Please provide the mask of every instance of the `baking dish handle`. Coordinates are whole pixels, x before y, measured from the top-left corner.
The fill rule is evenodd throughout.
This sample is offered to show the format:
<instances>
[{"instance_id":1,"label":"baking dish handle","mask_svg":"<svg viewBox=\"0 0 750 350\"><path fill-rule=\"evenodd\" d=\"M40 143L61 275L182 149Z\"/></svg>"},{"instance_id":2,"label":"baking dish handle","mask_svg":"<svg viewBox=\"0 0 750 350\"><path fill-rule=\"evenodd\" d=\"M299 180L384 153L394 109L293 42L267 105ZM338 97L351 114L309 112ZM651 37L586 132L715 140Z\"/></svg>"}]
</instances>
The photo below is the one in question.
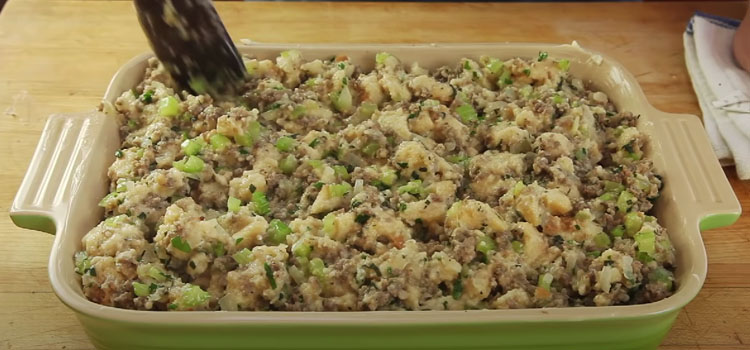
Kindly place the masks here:
<instances>
[{"instance_id":1,"label":"baking dish handle","mask_svg":"<svg viewBox=\"0 0 750 350\"><path fill-rule=\"evenodd\" d=\"M693 115L669 114L655 123L657 128L661 128L659 135L667 135L666 142L662 147L671 147L671 150L662 150L661 154L672 154L676 156L664 158L667 167L682 176L671 180L682 182L673 187L672 194L678 202L690 207L693 202L694 216L699 222L700 231L731 225L741 216L741 206L717 158L713 152L711 144L699 118Z\"/></svg>"},{"instance_id":2,"label":"baking dish handle","mask_svg":"<svg viewBox=\"0 0 750 350\"><path fill-rule=\"evenodd\" d=\"M27 171L10 209L10 217L17 226L54 234L68 218L68 212L73 208L89 208L83 217L96 216L96 203L73 203L72 200L94 202L105 194L107 189L103 186L86 186L83 190L97 192L89 196L72 196L80 189L82 184L106 184L106 169L114 160L113 152L102 152L98 150L109 148L103 146L112 142L120 142L115 118L109 118L100 112L86 112L84 113L51 115L47 121Z\"/></svg>"}]
</instances>

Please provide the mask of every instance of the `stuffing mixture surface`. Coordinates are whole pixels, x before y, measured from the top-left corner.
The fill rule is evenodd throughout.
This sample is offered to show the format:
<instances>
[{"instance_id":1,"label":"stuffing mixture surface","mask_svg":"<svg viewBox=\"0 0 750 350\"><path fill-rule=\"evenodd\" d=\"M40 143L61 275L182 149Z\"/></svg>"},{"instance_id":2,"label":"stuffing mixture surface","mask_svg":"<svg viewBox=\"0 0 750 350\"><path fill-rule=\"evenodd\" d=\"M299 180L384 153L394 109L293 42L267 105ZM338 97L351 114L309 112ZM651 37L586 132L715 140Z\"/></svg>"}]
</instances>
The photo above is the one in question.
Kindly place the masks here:
<instances>
[{"instance_id":1,"label":"stuffing mixture surface","mask_svg":"<svg viewBox=\"0 0 750 350\"><path fill-rule=\"evenodd\" d=\"M282 52L274 61L244 58L248 73L242 95L222 101L177 90L162 65L152 58L140 84L101 109L119 122L122 143L109 170L110 193L100 201L105 213L103 220L83 237L81 251L74 256L84 295L93 302L121 308L145 310L283 310L292 311L407 310L444 310L595 306L644 303L660 300L674 293L674 253L666 231L649 213L663 183L644 153L650 139L636 127L638 116L615 108L608 96L567 73L571 62L542 54L532 59L464 59L433 71L402 62L388 52L375 55L375 70L362 69L343 55L324 60L306 60L294 50Z\"/></svg>"}]
</instances>

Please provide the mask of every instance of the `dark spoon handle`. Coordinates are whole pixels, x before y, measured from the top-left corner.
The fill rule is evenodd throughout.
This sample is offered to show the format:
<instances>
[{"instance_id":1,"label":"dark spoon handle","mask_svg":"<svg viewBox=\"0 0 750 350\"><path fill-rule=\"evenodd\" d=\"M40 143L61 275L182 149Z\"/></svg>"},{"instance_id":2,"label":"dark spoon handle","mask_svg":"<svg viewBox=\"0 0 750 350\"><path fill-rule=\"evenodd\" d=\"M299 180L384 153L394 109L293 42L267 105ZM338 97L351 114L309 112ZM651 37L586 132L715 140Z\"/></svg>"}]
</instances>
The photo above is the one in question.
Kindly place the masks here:
<instances>
[{"instance_id":1,"label":"dark spoon handle","mask_svg":"<svg viewBox=\"0 0 750 350\"><path fill-rule=\"evenodd\" d=\"M234 94L241 85L245 72L243 61L210 0L134 0L140 23L156 55L165 66L173 78L181 87L194 93L207 93L215 97Z\"/></svg>"}]
</instances>

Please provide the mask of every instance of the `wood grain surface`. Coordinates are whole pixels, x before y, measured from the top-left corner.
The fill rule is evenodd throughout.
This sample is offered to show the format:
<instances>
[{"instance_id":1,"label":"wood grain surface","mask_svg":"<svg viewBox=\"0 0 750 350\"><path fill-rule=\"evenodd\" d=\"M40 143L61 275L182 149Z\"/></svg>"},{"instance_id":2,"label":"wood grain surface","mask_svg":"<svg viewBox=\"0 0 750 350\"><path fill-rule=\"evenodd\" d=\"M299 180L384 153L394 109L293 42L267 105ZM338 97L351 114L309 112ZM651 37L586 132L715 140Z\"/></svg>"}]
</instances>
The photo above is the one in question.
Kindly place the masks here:
<instances>
[{"instance_id":1,"label":"wood grain surface","mask_svg":"<svg viewBox=\"0 0 750 350\"><path fill-rule=\"evenodd\" d=\"M93 109L98 103L113 73L127 60L148 49L130 1L10 0L0 14L0 158L0 212L0 349L90 349L91 345L74 316L53 294L47 278L47 262L53 236L16 228L6 214L26 169L47 116L52 113L73 112ZM576 40L584 47L602 51L623 63L637 78L651 102L663 111L701 114L684 65L682 33L691 14L697 10L738 18L744 13L745 2L597 3L319 3L302 2L244 3L232 2L216 3L233 39L248 38L264 42L501 42L506 41L567 43ZM734 226L702 233L709 258L709 273L704 287L696 299L683 310L660 349L750 349L750 215L744 214ZM750 209L750 183L738 181L731 167L726 172L743 206Z\"/></svg>"}]
</instances>

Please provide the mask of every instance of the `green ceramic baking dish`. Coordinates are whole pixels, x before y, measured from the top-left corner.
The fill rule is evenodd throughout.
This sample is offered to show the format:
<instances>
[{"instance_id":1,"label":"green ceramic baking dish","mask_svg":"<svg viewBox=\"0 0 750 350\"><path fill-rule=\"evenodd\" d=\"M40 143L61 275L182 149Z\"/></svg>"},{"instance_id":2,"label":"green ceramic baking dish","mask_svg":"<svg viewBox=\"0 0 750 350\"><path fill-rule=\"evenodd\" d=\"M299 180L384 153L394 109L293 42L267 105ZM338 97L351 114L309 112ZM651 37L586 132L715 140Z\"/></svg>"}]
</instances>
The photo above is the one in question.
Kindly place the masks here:
<instances>
[{"instance_id":1,"label":"green ceramic baking dish","mask_svg":"<svg viewBox=\"0 0 750 350\"><path fill-rule=\"evenodd\" d=\"M251 43L240 47L241 52L264 58L275 57L282 49L297 48L308 58L321 58L343 53L365 68L371 67L374 54L381 51L393 53L405 62L418 61L423 67L434 68L467 57L489 55L504 58L537 56L539 51L547 51L551 57L570 59L572 73L602 89L618 107L642 115L639 127L651 135L653 142L649 151L657 169L665 177L665 188L655 207L657 217L668 230L677 253L677 292L669 298L650 304L627 306L508 310L335 312L152 312L117 309L92 303L83 297L72 259L83 235L99 221L102 213L97 203L107 192L107 170L120 144L115 121L97 112L50 116L10 212L13 221L19 226L55 234L49 265L50 280L58 297L75 312L94 345L102 349L425 349L654 349L668 331L680 309L696 296L706 277L707 259L700 231L731 224L740 216L741 208L711 148L699 119L695 116L663 113L651 106L632 75L610 58L570 45L510 44L366 45L291 45ZM109 102L141 81L148 55L141 55L124 65L112 80L104 98Z\"/></svg>"}]
</instances>

